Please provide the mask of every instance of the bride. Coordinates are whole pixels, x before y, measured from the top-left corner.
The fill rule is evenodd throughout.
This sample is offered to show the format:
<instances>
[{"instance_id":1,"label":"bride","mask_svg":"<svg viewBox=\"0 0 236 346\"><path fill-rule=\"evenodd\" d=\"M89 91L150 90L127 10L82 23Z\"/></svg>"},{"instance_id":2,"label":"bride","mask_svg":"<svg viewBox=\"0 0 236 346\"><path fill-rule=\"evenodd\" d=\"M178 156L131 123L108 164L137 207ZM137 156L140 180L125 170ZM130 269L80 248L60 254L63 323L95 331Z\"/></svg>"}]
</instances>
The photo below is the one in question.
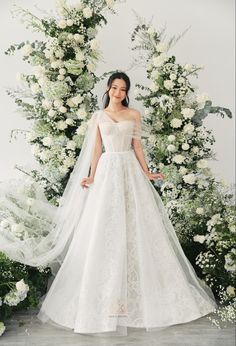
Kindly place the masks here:
<instances>
[{"instance_id":1,"label":"bride","mask_svg":"<svg viewBox=\"0 0 236 346\"><path fill-rule=\"evenodd\" d=\"M162 173L153 174L148 169L141 143L141 117L138 111L128 107L129 103L128 92L130 88L130 81L127 75L119 71L111 75L107 84L104 109L95 112L90 119L82 149L54 217L54 225L45 237L17 241L0 235L0 250L4 251L12 258L21 262L35 266L50 266L55 277L43 301L37 316L41 321L51 323L59 327L72 329L75 333L117 334L127 335L127 327L143 328L148 331L197 319L214 311L216 304L211 290L199 279L190 263L184 254L160 197L149 180L165 179Z\"/></svg>"}]
</instances>

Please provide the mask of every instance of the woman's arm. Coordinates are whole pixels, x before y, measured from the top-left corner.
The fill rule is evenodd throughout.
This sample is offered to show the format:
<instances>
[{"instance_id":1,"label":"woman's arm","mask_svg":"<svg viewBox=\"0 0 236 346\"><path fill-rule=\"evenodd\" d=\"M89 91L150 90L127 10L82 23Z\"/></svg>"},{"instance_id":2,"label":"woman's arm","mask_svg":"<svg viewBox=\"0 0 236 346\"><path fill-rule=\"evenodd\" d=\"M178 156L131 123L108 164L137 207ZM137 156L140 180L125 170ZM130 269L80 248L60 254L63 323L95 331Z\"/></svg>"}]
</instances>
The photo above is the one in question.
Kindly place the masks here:
<instances>
[{"instance_id":1,"label":"woman's arm","mask_svg":"<svg viewBox=\"0 0 236 346\"><path fill-rule=\"evenodd\" d=\"M90 172L89 177L82 179L81 184L81 186L87 188L89 184L93 183L96 170L99 159L102 153L102 141L101 134L99 128L100 127L97 127L97 131L95 145L91 162L90 168Z\"/></svg>"},{"instance_id":2,"label":"woman's arm","mask_svg":"<svg viewBox=\"0 0 236 346\"><path fill-rule=\"evenodd\" d=\"M135 115L135 125L136 127L134 137L132 140L132 145L136 156L144 172L150 180L154 180L158 178L164 179L164 175L161 173L153 174L153 173L149 171L146 161L142 145L141 140L141 116L139 112L137 111L136 111L134 117Z\"/></svg>"}]
</instances>

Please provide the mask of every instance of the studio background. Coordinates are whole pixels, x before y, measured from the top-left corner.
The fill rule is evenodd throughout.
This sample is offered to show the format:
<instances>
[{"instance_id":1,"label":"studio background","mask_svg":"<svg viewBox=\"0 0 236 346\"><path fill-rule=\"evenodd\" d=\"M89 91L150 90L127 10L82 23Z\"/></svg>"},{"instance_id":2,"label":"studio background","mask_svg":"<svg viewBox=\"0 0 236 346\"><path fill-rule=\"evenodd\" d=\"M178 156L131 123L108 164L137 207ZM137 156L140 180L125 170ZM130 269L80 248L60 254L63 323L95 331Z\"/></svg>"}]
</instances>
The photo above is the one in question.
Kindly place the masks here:
<instances>
[{"instance_id":1,"label":"studio background","mask_svg":"<svg viewBox=\"0 0 236 346\"><path fill-rule=\"evenodd\" d=\"M203 123L212 130L216 140L214 148L217 157L217 161L208 161L216 177L232 184L235 180L235 115L234 101L235 89L235 52L234 41L235 5L233 0L127 0L114 6L118 14L108 16L108 24L100 30L98 37L103 55L103 61L99 63L96 73L100 75L105 72L116 69L120 69L128 73L131 79L132 86L130 94L131 106L143 111L141 103L135 102L133 94L135 83L146 84L144 68L129 69L135 53L131 50L131 34L137 22L133 11L148 20L152 18L152 23L155 28L160 29L166 24L168 37L182 33L186 28L191 27L185 35L169 53L175 54L179 63L192 63L204 65L205 69L199 73L199 78L193 82L199 87L199 92L206 92L214 103L212 104L230 108L233 114L233 119L223 118L211 114ZM1 108L0 143L0 181L13 177L17 177L21 173L13 168L15 164L26 166L36 165L30 146L21 136L9 143L11 129L27 129L30 125L18 111L15 103L6 93L6 88L17 86L16 74L20 72L26 72L30 70L29 64L22 62L20 52L11 57L4 55L4 51L13 43L19 43L26 40L32 41L41 36L37 33L33 33L22 25L19 19L12 19L11 10L14 3L35 13L38 13L34 6L51 11L54 6L54 0L0 0L0 29L1 39L0 66L1 86L0 90ZM96 88L100 107L102 106L101 98L106 86L106 81L102 81Z\"/></svg>"}]
</instances>

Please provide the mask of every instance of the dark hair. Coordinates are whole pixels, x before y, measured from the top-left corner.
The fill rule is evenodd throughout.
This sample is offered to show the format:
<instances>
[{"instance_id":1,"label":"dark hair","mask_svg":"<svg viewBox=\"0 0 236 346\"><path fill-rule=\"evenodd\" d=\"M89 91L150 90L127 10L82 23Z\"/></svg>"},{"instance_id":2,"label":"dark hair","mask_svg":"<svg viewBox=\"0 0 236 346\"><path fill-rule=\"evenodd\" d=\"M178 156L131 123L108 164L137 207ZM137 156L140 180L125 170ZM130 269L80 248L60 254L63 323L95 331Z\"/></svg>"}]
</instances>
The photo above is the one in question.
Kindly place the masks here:
<instances>
[{"instance_id":1,"label":"dark hair","mask_svg":"<svg viewBox=\"0 0 236 346\"><path fill-rule=\"evenodd\" d=\"M102 98L102 101L105 97L104 104L104 108L106 108L109 104L110 100L109 93L110 88L111 90L112 82L116 79L121 79L125 81L126 85L126 98L122 101L122 105L123 105L126 107L128 107L129 103L128 91L129 91L131 83L129 77L123 72L114 72L109 78L107 84L108 89L104 94Z\"/></svg>"}]
</instances>

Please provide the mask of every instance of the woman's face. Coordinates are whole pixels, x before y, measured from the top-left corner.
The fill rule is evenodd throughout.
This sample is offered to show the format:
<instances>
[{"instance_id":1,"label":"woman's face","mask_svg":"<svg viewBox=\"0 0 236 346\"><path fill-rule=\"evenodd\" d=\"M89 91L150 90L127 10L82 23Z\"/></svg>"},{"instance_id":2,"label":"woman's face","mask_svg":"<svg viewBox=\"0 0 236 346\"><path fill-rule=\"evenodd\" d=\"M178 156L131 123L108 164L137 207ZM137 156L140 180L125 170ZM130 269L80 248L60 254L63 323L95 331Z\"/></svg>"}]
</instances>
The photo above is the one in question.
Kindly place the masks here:
<instances>
[{"instance_id":1,"label":"woman's face","mask_svg":"<svg viewBox=\"0 0 236 346\"><path fill-rule=\"evenodd\" d=\"M108 93L110 98L110 101L114 103L120 103L125 99L127 94L126 91L126 84L124 80L122 79L114 79L111 85L111 87Z\"/></svg>"}]
</instances>

